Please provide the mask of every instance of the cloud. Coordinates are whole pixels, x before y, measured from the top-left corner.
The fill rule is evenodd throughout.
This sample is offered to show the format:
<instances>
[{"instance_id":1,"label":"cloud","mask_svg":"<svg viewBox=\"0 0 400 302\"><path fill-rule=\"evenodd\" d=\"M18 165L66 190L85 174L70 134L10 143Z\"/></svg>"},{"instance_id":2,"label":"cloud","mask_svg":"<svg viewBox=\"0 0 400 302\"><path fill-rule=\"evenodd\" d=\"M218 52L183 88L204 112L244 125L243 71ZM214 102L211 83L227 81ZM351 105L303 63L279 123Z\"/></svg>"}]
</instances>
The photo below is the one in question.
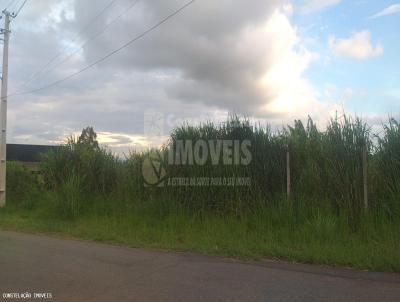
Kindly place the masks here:
<instances>
[{"instance_id":1,"label":"cloud","mask_svg":"<svg viewBox=\"0 0 400 302\"><path fill-rule=\"evenodd\" d=\"M370 17L373 19L381 17L398 13L400 13L400 4L394 4L387 7L378 13Z\"/></svg>"},{"instance_id":2,"label":"cloud","mask_svg":"<svg viewBox=\"0 0 400 302\"><path fill-rule=\"evenodd\" d=\"M384 47L380 44L372 45L370 32L365 30L366 31L357 32L353 34L347 39L338 39L334 37L329 37L329 46L335 55L345 57L361 60L379 56L384 53Z\"/></svg>"},{"instance_id":3,"label":"cloud","mask_svg":"<svg viewBox=\"0 0 400 302\"><path fill-rule=\"evenodd\" d=\"M205 106L213 106L232 112L265 117L274 116L278 113L270 110L267 104L275 101L288 87L288 82L298 83L304 72L317 56L302 47L303 41L299 38L296 28L291 24L290 17L292 8L289 4L281 5L282 1L278 3L255 1L245 15L242 6L245 2L238 1L227 16L223 9L224 5L213 1L206 1L192 9L203 11L201 15L208 15L208 21L204 22L203 18L197 19L198 14L183 15L180 22L174 22L131 48L121 60L115 59L105 64L114 70L118 69L122 70L139 69L143 72L159 71L166 72L164 76L166 85L165 92L168 99L174 99L186 103L199 103ZM84 52L87 57L99 57L99 51L109 48L109 39L100 39ZM114 38L122 41L128 39L130 33L122 28L139 28L144 25L136 24L133 18L120 25L121 29L116 31ZM166 5L157 5L152 2L146 2L142 8L143 12L154 12L149 16L156 19L161 17L159 10ZM231 14L235 15L233 25ZM302 103L297 96L296 101ZM288 81L289 76L294 81ZM292 109L286 107L287 112Z\"/></svg>"},{"instance_id":4,"label":"cloud","mask_svg":"<svg viewBox=\"0 0 400 302\"><path fill-rule=\"evenodd\" d=\"M318 55L308 50L290 18L293 9L289 2L256 0L249 6L248 1L238 0L233 4L228 0L203 0L197 2L152 33L115 56L80 75L50 89L10 99L10 141L25 143L57 142L70 133L76 134L85 126L92 125L99 133L99 140L113 148L136 147L152 140L144 135L144 111L153 108L170 118L166 132L177 124L173 121L196 120L200 116L204 120L221 120L229 113L238 113L280 124L291 119L305 117L309 114L319 117L327 115L334 106L322 103L315 95L315 89L303 75ZM47 11L33 1L24 11L26 18L17 19L13 33L10 61L10 92L21 90L24 81L67 45L71 46L70 51L97 32L130 5L130 1L119 1L75 41L74 37L109 1L99 0L95 11L91 1L65 0L56 2L47 0ZM103 56L150 27L182 4L183 0L140 1L136 7L69 60L56 68L47 70L26 88L34 88L64 77Z\"/></svg>"},{"instance_id":5,"label":"cloud","mask_svg":"<svg viewBox=\"0 0 400 302\"><path fill-rule=\"evenodd\" d=\"M317 12L338 4L342 1L340 0L304 0L300 6L300 11L304 14L308 14Z\"/></svg>"},{"instance_id":6,"label":"cloud","mask_svg":"<svg viewBox=\"0 0 400 302\"><path fill-rule=\"evenodd\" d=\"M273 63L263 76L259 84L268 92L270 100L264 104L259 112L267 112L268 120L280 124L283 117L286 121L298 118L305 118L309 115L316 119L323 119L330 115L330 106L319 101L315 95L315 90L309 82L304 76L304 73L309 67L312 62L319 59L319 55L308 50L304 47L295 27L292 26L289 19L283 14L279 12L275 12L266 25L267 32L271 35L271 39L275 43L271 46L270 55Z\"/></svg>"}]
</instances>

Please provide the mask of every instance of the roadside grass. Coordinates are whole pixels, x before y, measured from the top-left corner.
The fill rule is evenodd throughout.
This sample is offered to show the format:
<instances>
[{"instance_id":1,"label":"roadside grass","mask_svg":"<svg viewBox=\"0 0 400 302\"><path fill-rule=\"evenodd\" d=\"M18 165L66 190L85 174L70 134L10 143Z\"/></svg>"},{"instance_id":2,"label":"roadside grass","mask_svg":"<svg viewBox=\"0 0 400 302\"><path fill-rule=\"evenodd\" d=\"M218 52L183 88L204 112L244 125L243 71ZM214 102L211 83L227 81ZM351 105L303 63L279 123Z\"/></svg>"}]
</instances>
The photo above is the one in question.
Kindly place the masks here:
<instances>
[{"instance_id":1,"label":"roadside grass","mask_svg":"<svg viewBox=\"0 0 400 302\"><path fill-rule=\"evenodd\" d=\"M13 205L0 210L0 229L47 234L140 248L163 249L178 251L191 251L246 260L257 260L268 258L297 262L343 266L379 271L400 272L400 223L390 222L376 213L363 217L361 225L357 231L352 230L345 215L338 217L320 209L312 212L299 210L294 214L292 205L282 200L279 206L269 207L260 207L253 211L248 211L239 215L231 214L221 215L207 211L194 213L170 201L162 200L138 204L133 207L116 210L114 200L97 200L89 205L80 216L74 219L65 219L55 218L57 209L48 196L32 209L27 209Z\"/></svg>"},{"instance_id":2,"label":"roadside grass","mask_svg":"<svg viewBox=\"0 0 400 302\"><path fill-rule=\"evenodd\" d=\"M113 155L109 150L100 148L93 137L83 136L89 133L87 128L79 139L69 138L66 144L43 155L41 175L38 179L17 163L7 163L7 207L0 210L0 228L4 229L57 235L135 247L198 252L242 259L273 258L292 261L354 267L371 270L400 272L400 124L392 119L384 126L382 135L374 137L369 126L358 119L345 117L331 120L325 131L320 131L310 118L305 126L300 120L278 131L251 124L248 120L234 117L219 125L208 123L196 126L184 125L173 130L167 144L156 151L160 155L177 149L180 141L207 140L209 145L217 140L251 140L252 162L248 165L226 165L220 160L215 166L210 158L204 165L189 165L169 164L159 160L168 173L168 177L249 177L252 185L240 187L218 186L190 187L183 186L145 187L144 164L151 158L152 152L132 153L124 160ZM368 156L369 203L367 213L364 208L363 156L366 152ZM289 149L290 155L292 193L290 202L282 197L286 195L286 153Z\"/></svg>"}]
</instances>

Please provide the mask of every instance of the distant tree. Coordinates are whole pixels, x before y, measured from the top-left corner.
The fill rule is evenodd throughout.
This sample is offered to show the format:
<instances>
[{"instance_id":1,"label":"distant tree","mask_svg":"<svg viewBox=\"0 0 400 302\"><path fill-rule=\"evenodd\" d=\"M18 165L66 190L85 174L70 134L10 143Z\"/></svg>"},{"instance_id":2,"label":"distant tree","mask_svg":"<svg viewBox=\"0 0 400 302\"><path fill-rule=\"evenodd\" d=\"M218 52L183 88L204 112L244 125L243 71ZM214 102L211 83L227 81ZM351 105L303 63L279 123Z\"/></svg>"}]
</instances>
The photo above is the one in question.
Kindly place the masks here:
<instances>
[{"instance_id":1,"label":"distant tree","mask_svg":"<svg viewBox=\"0 0 400 302\"><path fill-rule=\"evenodd\" d=\"M78 143L79 145L83 145L92 149L99 149L99 145L97 139L97 135L93 128L88 126L82 130L82 132L78 139Z\"/></svg>"}]
</instances>

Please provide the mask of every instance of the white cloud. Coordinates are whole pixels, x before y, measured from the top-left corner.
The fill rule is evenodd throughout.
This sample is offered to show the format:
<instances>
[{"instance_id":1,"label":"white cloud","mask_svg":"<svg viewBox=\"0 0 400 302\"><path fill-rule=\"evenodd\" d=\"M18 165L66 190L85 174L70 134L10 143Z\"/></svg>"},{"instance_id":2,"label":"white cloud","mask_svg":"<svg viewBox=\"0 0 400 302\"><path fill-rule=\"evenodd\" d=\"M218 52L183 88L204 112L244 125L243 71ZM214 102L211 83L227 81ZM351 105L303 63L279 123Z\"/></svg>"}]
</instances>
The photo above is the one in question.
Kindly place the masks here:
<instances>
[{"instance_id":1,"label":"white cloud","mask_svg":"<svg viewBox=\"0 0 400 302\"><path fill-rule=\"evenodd\" d=\"M325 121L337 110L337 106L333 103L323 103L316 95L316 91L309 81L304 77L304 73L310 66L312 62L319 59L319 55L306 49L302 40L299 36L296 29L285 15L279 12L275 12L266 25L266 31L271 40L274 42L270 50L270 55L273 63L261 79L261 86L265 89L266 95L269 95L270 101L265 103L259 113L266 113L269 118L269 122L280 125L283 121L290 122L295 119L305 119L309 115L316 121Z\"/></svg>"},{"instance_id":2,"label":"white cloud","mask_svg":"<svg viewBox=\"0 0 400 302\"><path fill-rule=\"evenodd\" d=\"M87 125L94 126L99 133L99 141L121 151L126 146L138 148L152 140L143 136L143 113L150 108L155 108L167 116L174 116L174 120L189 120L202 116L210 117L202 120L214 120L215 114L236 113L266 120L270 123L281 124L297 118L303 118L310 114L313 118L325 120L335 106L320 101L315 94L315 89L303 75L318 55L309 51L290 18L294 8L289 4L283 4L281 0L268 1L258 0L247 11L248 1L236 1L229 13L224 9L231 1L225 0L224 5L211 0L206 0L197 3L189 9L125 51L96 67L51 89L41 91L34 95L16 96L10 104L10 140L27 143L60 141L66 134L77 133ZM17 91L28 75L35 72L62 48L96 13L89 9L92 2L65 0L58 3L51 11L55 12L52 19L56 20L52 26L44 26L40 31L32 29L47 15L44 10L41 15L30 13L26 7L26 14L38 19L28 19L15 33L10 61L10 91ZM44 73L43 77L31 82L31 89L65 76L100 57L162 18L182 1L178 0L167 2L159 0L138 3L136 10L89 44L82 53L55 69ZM116 6L107 16L93 24L91 30L96 33L118 11ZM90 33L86 33L82 40L91 37ZM205 22L203 15L209 16ZM32 9L37 7L32 3Z\"/></svg>"},{"instance_id":3,"label":"white cloud","mask_svg":"<svg viewBox=\"0 0 400 302\"><path fill-rule=\"evenodd\" d=\"M334 54L339 56L357 59L361 60L379 56L383 54L384 50L383 46L380 44L372 45L370 32L365 30L366 31L357 32L353 34L347 39L338 39L334 37L329 38L329 45L330 49L334 52Z\"/></svg>"},{"instance_id":4,"label":"white cloud","mask_svg":"<svg viewBox=\"0 0 400 302\"><path fill-rule=\"evenodd\" d=\"M338 4L342 1L340 0L304 0L300 6L300 9L302 13L307 14L316 12Z\"/></svg>"},{"instance_id":5,"label":"white cloud","mask_svg":"<svg viewBox=\"0 0 400 302\"><path fill-rule=\"evenodd\" d=\"M393 14L400 13L400 4L394 4L387 7L378 13L372 16L371 18L373 19L389 15Z\"/></svg>"}]
</instances>

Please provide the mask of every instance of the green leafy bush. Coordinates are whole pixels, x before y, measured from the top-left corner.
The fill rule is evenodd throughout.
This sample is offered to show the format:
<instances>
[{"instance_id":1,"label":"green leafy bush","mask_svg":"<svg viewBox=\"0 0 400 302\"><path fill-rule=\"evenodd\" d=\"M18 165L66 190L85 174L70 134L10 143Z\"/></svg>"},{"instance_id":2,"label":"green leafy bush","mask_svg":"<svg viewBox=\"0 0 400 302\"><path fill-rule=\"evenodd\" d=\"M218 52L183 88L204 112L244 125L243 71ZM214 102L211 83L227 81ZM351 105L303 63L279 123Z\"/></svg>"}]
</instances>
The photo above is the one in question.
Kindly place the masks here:
<instances>
[{"instance_id":1,"label":"green leafy bush","mask_svg":"<svg viewBox=\"0 0 400 302\"><path fill-rule=\"evenodd\" d=\"M33 207L35 203L39 198L40 194L40 187L37 176L33 174L24 167L21 163L15 162L7 162L7 200L13 205L21 206L29 209Z\"/></svg>"},{"instance_id":2,"label":"green leafy bush","mask_svg":"<svg viewBox=\"0 0 400 302\"><path fill-rule=\"evenodd\" d=\"M362 216L364 194L363 189L363 169L362 156L365 149L368 154L369 167L368 171L370 207L382 210L394 218L399 211L400 181L400 126L393 118L384 128L384 132L377 138L373 137L369 126L360 119L343 116L332 119L324 130L319 130L311 118L304 124L300 121L295 121L294 125L275 130L268 126L253 125L246 119L232 117L226 122L217 125L209 122L195 126L185 124L173 130L168 142L158 150L132 153L123 161L107 150L98 146L93 129L87 128L79 139L70 138L67 143L43 155L42 168L45 187L51 190L73 196L80 194L79 203L97 196L112 196L127 208L137 203L157 199L174 200L195 211L207 210L239 213L244 210L253 210L260 202L265 206L286 198L286 151L290 152L290 161L292 192L292 201L295 207L304 209L325 208L331 210L337 215L348 214L349 220L356 228ZM168 158L168 152L175 149L178 141L190 140L195 143L199 138L206 141L225 140L250 140L252 160L248 166L225 165L221 162L216 165L209 160L203 165L170 165L163 161L168 177L249 177L252 185L240 187L218 186L207 186L201 187L181 186L145 187L142 168L144 162L151 152L157 152L162 157ZM69 208L80 209L82 205L75 207L76 197L66 198ZM79 209L71 211L79 214Z\"/></svg>"}]
</instances>

